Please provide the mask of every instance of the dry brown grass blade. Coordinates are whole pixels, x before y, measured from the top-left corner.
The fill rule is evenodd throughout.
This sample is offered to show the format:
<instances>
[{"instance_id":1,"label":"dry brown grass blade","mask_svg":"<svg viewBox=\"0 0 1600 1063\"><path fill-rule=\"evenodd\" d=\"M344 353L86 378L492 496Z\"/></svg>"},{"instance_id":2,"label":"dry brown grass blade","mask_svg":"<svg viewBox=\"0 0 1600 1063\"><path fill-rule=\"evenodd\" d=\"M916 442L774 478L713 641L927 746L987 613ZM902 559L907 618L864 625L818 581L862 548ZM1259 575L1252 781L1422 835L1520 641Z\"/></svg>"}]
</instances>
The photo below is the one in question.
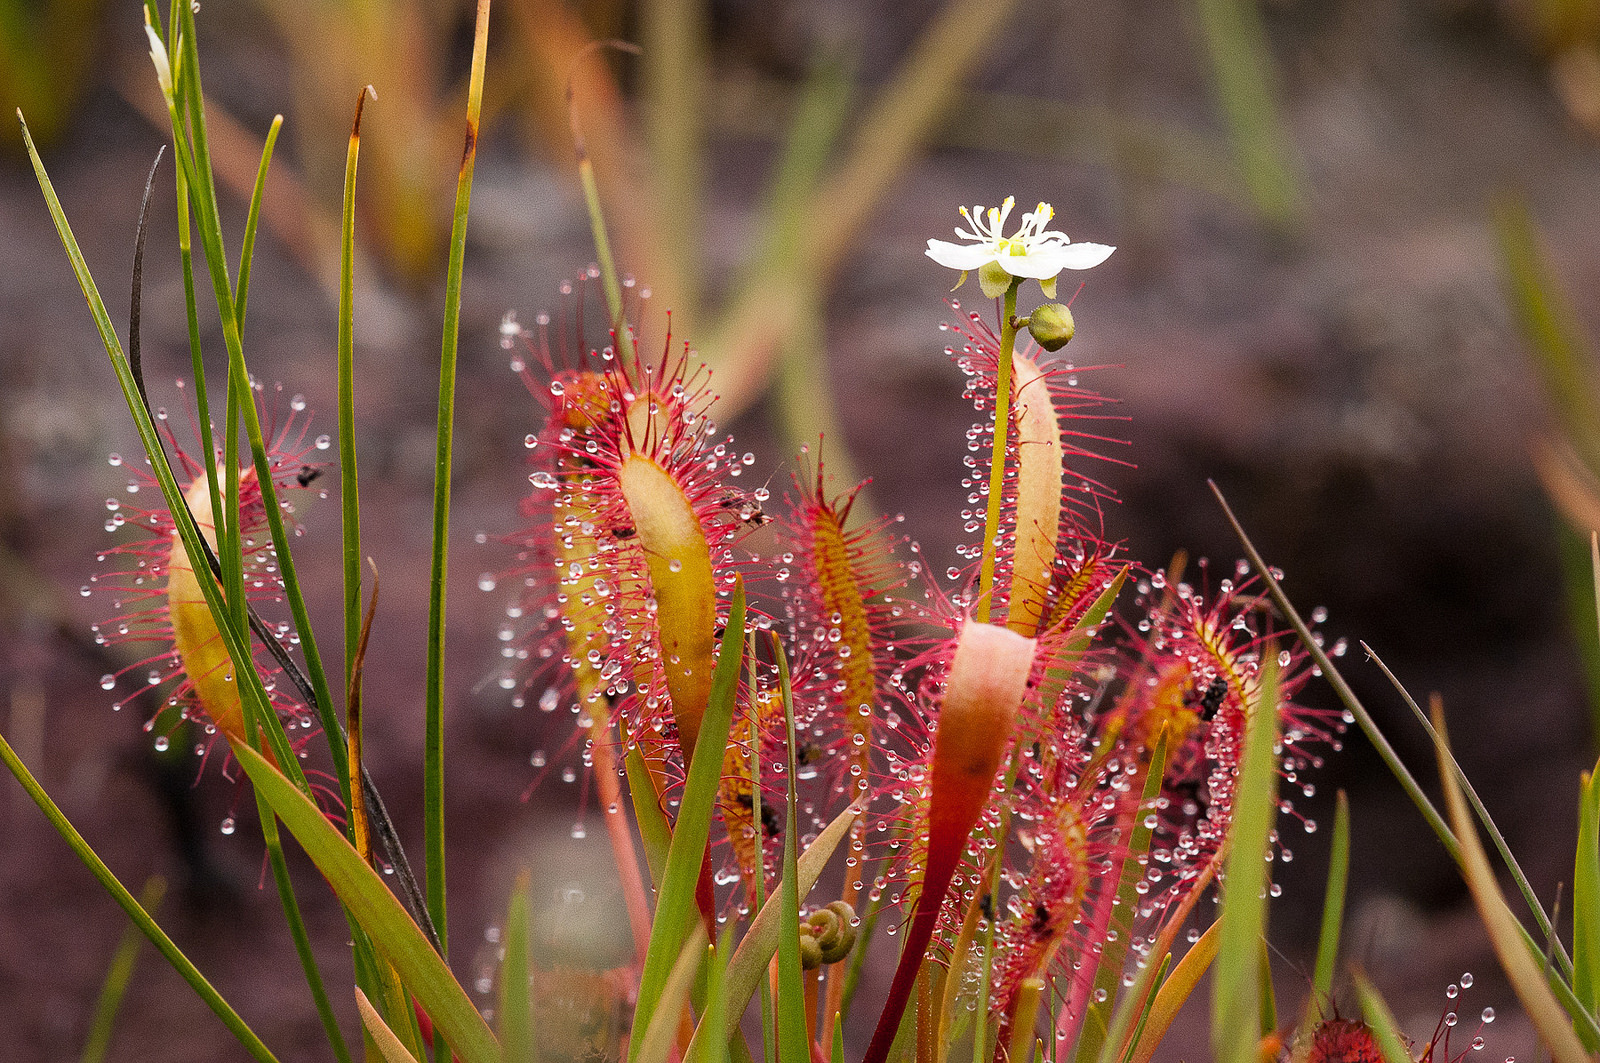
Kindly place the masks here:
<instances>
[{"instance_id":1,"label":"dry brown grass blade","mask_svg":"<svg viewBox=\"0 0 1600 1063\"><path fill-rule=\"evenodd\" d=\"M1576 529L1593 531L1600 528L1600 483L1567 444L1551 438L1542 436L1530 445L1530 455L1542 485L1561 515Z\"/></svg>"}]
</instances>

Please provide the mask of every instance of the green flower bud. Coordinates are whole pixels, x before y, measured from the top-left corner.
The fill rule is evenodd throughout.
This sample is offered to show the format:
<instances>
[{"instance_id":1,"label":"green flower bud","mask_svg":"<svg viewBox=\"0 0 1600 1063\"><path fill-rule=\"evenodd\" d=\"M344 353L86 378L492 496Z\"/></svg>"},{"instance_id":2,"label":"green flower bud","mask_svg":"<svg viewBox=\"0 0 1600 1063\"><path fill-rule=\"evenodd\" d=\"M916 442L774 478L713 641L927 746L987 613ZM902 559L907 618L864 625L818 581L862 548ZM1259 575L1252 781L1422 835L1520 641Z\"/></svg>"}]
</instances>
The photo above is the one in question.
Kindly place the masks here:
<instances>
[{"instance_id":1,"label":"green flower bud","mask_svg":"<svg viewBox=\"0 0 1600 1063\"><path fill-rule=\"evenodd\" d=\"M799 951L803 970L815 970L823 964L823 949L811 931L811 926L802 924L799 937Z\"/></svg>"},{"instance_id":2,"label":"green flower bud","mask_svg":"<svg viewBox=\"0 0 1600 1063\"><path fill-rule=\"evenodd\" d=\"M1034 340L1046 351L1054 352L1066 345L1075 335L1075 322L1070 309L1062 303L1047 303L1034 310L1028 318L1028 329Z\"/></svg>"}]
</instances>

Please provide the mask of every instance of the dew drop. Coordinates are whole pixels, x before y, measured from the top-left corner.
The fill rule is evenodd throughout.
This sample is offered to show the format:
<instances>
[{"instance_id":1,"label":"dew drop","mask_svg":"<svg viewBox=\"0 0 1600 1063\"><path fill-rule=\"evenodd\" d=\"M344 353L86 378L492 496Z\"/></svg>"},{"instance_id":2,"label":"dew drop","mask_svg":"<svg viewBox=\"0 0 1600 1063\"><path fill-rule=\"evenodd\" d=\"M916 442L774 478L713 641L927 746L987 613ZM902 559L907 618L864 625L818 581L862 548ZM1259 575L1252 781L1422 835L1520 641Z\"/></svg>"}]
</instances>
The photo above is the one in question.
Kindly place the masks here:
<instances>
[{"instance_id":1,"label":"dew drop","mask_svg":"<svg viewBox=\"0 0 1600 1063\"><path fill-rule=\"evenodd\" d=\"M331 444L331 437L327 434L322 434L317 437L314 442L315 449L324 450L328 449Z\"/></svg>"},{"instance_id":2,"label":"dew drop","mask_svg":"<svg viewBox=\"0 0 1600 1063\"><path fill-rule=\"evenodd\" d=\"M496 578L494 574L485 572L478 577L477 585L479 590L486 592L493 591L496 586Z\"/></svg>"},{"instance_id":3,"label":"dew drop","mask_svg":"<svg viewBox=\"0 0 1600 1063\"><path fill-rule=\"evenodd\" d=\"M116 678L114 674L109 673L102 676L100 681L100 685L103 690L110 690L114 688L116 683Z\"/></svg>"},{"instance_id":4,"label":"dew drop","mask_svg":"<svg viewBox=\"0 0 1600 1063\"><path fill-rule=\"evenodd\" d=\"M230 816L223 819L220 825L220 830L223 835L232 835L236 828L236 823L233 817Z\"/></svg>"}]
</instances>

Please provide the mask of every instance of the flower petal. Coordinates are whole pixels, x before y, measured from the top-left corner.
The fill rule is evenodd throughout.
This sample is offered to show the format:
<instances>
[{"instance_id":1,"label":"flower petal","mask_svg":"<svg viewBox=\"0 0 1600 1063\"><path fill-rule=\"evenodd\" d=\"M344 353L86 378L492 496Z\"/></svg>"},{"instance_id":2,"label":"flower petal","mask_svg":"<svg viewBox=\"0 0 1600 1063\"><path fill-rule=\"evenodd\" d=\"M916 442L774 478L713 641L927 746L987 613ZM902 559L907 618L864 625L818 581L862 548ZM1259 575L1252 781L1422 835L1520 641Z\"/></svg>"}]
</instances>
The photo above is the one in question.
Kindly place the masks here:
<instances>
[{"instance_id":1,"label":"flower petal","mask_svg":"<svg viewBox=\"0 0 1600 1063\"><path fill-rule=\"evenodd\" d=\"M1015 277L1041 280L1055 276L1066 266L1064 249L1059 247L1032 248L1026 254L1000 256L999 261L1006 272Z\"/></svg>"},{"instance_id":2,"label":"flower petal","mask_svg":"<svg viewBox=\"0 0 1600 1063\"><path fill-rule=\"evenodd\" d=\"M992 247L982 244L962 245L940 240L929 239L926 252L927 256L939 264L948 268L960 270L973 270L994 259L995 255Z\"/></svg>"},{"instance_id":3,"label":"flower petal","mask_svg":"<svg viewBox=\"0 0 1600 1063\"><path fill-rule=\"evenodd\" d=\"M1092 268L1104 262L1114 251L1116 247L1090 242L1072 243L1060 250L1062 268L1080 270Z\"/></svg>"}]
</instances>

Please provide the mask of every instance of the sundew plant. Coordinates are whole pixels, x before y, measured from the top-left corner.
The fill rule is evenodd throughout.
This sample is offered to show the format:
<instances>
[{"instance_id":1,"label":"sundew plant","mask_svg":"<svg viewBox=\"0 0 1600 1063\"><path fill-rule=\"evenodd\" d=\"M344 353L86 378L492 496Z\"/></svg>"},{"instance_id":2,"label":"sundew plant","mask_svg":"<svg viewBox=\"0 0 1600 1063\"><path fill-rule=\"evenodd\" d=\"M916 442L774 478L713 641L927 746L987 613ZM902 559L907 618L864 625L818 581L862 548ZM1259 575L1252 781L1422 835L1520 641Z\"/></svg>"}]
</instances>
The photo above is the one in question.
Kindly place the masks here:
<instances>
[{"instance_id":1,"label":"sundew plant","mask_svg":"<svg viewBox=\"0 0 1600 1063\"><path fill-rule=\"evenodd\" d=\"M443 780L443 676L457 329L490 11L480 0L446 290L440 372L420 859L409 858L362 763L362 680L376 584L363 573L353 415L352 214L365 92L357 98L346 169L337 434L315 435L298 396L286 405L256 382L242 344L255 224L278 125L269 133L240 251L230 259L216 205L191 4L144 8L151 57L170 116L194 377L182 414L149 403L134 323L123 346L36 152L29 154L147 454L129 465L139 505L118 504L107 523L119 537L94 580L115 589L116 610L95 636L143 646L140 662L103 680L107 690L157 692L156 740L196 733L204 763L246 783L259 808L265 856L333 1060L520 1062L555 1056L633 1063L752 1061L1147 1063L1209 970L1211 1043L1216 1060L1454 1062L1484 1047L1483 1024L1448 1010L1428 1040L1406 1041L1365 978L1336 976L1349 832L1345 803L1328 833L1294 808L1353 722L1367 732L1461 865L1502 962L1547 1049L1563 1063L1600 1051L1600 788L1585 776L1570 935L1559 935L1448 753L1440 708L1422 720L1437 742L1446 809L1436 810L1340 678L1333 662L1241 529L1247 559L1224 571L1130 558L1116 539L1116 424L1070 355L1075 316L1056 296L1063 273L1087 292L1113 246L1068 238L1051 205L960 208L956 240L929 239L927 256L982 292L973 309L951 300L944 339L978 417L968 436L961 564L934 572L892 519L866 516L860 484L836 482L822 438L770 479L717 426L715 380L663 314L618 280L587 160L580 155L600 263L578 282L604 290L605 327L596 341L543 314L530 330L508 315L502 334L541 423L520 454L528 485L504 568L518 592L501 685L518 710L574 721L572 748L591 771L633 938L627 964L573 992L608 1018L588 1024L576 1053L549 1044L558 1006L543 986L524 885L508 899L492 998L473 997L450 965ZM1329 835L1333 858L1312 992L1297 1016L1277 1009L1265 936L1274 862ZM344 569L341 668L326 665L296 578L297 496L339 495ZM257 1061L276 1057L92 851L1 739L0 756L108 891ZM310 856L347 914L351 960L337 970L316 960L285 859L285 832ZM1477 814L1529 905L1530 930L1510 912L1478 836ZM209 279L224 349L202 351L195 325ZM1313 709L1296 699L1319 676L1345 701L1343 712ZM332 1001L354 995L361 1029L343 1028ZM887 981L867 977L871 949L893 962Z\"/></svg>"}]
</instances>

